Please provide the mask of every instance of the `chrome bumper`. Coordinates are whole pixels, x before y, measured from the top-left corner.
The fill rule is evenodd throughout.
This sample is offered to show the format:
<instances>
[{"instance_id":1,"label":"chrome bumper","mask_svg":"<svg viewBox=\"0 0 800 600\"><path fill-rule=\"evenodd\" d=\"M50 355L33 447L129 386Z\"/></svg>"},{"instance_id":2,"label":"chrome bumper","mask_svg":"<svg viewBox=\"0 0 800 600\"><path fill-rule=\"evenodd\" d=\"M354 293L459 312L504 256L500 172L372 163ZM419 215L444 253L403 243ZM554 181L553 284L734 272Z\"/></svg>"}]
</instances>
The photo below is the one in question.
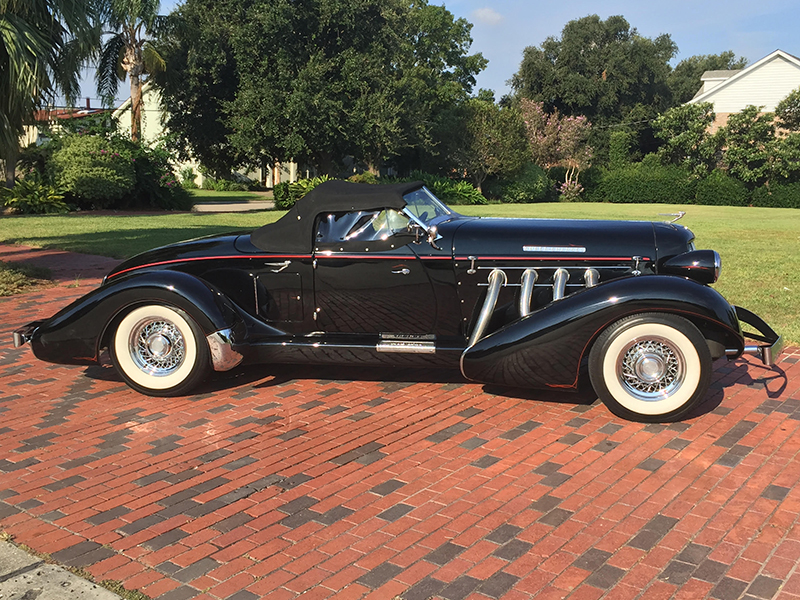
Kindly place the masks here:
<instances>
[{"instance_id":1,"label":"chrome bumper","mask_svg":"<svg viewBox=\"0 0 800 600\"><path fill-rule=\"evenodd\" d=\"M38 328L41 322L37 321L29 324L13 332L13 343L15 348L18 348L24 345L31 340L35 332Z\"/></svg>"},{"instance_id":2,"label":"chrome bumper","mask_svg":"<svg viewBox=\"0 0 800 600\"><path fill-rule=\"evenodd\" d=\"M231 329L223 329L211 334L206 337L210 352L214 370L220 372L227 371L232 369L241 363L244 357L239 353L233 349L233 333Z\"/></svg>"},{"instance_id":3,"label":"chrome bumper","mask_svg":"<svg viewBox=\"0 0 800 600\"><path fill-rule=\"evenodd\" d=\"M759 333L743 332L744 337L765 343L756 345L745 345L743 352L736 349L726 349L726 355L730 357L736 357L742 354L750 354L758 356L764 365L771 366L777 362L784 347L784 339L779 335L759 317L750 311L741 307L734 306L740 321L755 328Z\"/></svg>"}]
</instances>

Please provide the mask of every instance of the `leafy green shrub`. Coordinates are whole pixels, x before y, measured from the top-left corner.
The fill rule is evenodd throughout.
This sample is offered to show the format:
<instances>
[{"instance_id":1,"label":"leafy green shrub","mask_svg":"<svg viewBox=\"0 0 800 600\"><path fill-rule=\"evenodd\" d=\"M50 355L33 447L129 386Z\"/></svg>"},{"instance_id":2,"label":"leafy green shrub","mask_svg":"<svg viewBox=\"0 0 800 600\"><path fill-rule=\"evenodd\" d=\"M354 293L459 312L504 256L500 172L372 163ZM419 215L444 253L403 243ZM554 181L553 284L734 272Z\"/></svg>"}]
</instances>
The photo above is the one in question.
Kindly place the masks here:
<instances>
[{"instance_id":1,"label":"leafy green shrub","mask_svg":"<svg viewBox=\"0 0 800 600\"><path fill-rule=\"evenodd\" d=\"M800 182L785 184L773 184L768 187L764 186L755 189L752 194L752 205L762 207L787 208L800 208Z\"/></svg>"},{"instance_id":2,"label":"leafy green shrub","mask_svg":"<svg viewBox=\"0 0 800 600\"><path fill-rule=\"evenodd\" d=\"M287 209L291 205L287 205L289 193L289 182L282 182L277 184L273 188L273 196L275 207L279 209Z\"/></svg>"},{"instance_id":3,"label":"leafy green shrub","mask_svg":"<svg viewBox=\"0 0 800 600\"><path fill-rule=\"evenodd\" d=\"M594 195L594 199L617 203L694 203L695 182L688 172L676 166L665 166L642 162L605 173Z\"/></svg>"},{"instance_id":4,"label":"leafy green shrub","mask_svg":"<svg viewBox=\"0 0 800 600\"><path fill-rule=\"evenodd\" d=\"M747 206L749 199L749 195L745 185L739 180L729 176L725 171L719 170L714 170L708 176L697 183L695 195L697 204L707 205Z\"/></svg>"},{"instance_id":5,"label":"leafy green shrub","mask_svg":"<svg viewBox=\"0 0 800 600\"><path fill-rule=\"evenodd\" d=\"M0 187L0 204L15 213L30 214L63 213L68 212L68 206L64 201L64 196L52 186L42 182L41 178L35 175L31 175L22 180L17 182L13 188Z\"/></svg>"},{"instance_id":6,"label":"leafy green shrub","mask_svg":"<svg viewBox=\"0 0 800 600\"><path fill-rule=\"evenodd\" d=\"M162 148L149 148L120 137L107 138L97 135L69 134L57 138L48 144L46 151L48 156L43 172L48 182L63 190L66 199L81 208L90 209L111 208L115 209L148 208L190 210L193 202L191 197L175 178L170 162L170 154Z\"/></svg>"},{"instance_id":7,"label":"leafy green shrub","mask_svg":"<svg viewBox=\"0 0 800 600\"><path fill-rule=\"evenodd\" d=\"M326 175L321 176L308 179L301 179L292 183L280 183L275 186L273 192L273 196L276 208L286 210L290 208L301 198L320 184L331 179Z\"/></svg>"},{"instance_id":8,"label":"leafy green shrub","mask_svg":"<svg viewBox=\"0 0 800 600\"><path fill-rule=\"evenodd\" d=\"M186 189L195 189L199 186L195 183L196 174L194 170L191 166L186 166L181 169L179 173L182 187Z\"/></svg>"},{"instance_id":9,"label":"leafy green shrub","mask_svg":"<svg viewBox=\"0 0 800 600\"><path fill-rule=\"evenodd\" d=\"M100 136L84 135L76 135L63 136L46 167L53 183L81 208L105 208L121 200L133 191L136 183L136 173L135 160L129 148L122 148L120 144Z\"/></svg>"},{"instance_id":10,"label":"leafy green shrub","mask_svg":"<svg viewBox=\"0 0 800 600\"><path fill-rule=\"evenodd\" d=\"M352 175L348 179L348 181L356 183L375 184L381 183L378 177L369 171L365 171L365 172Z\"/></svg>"},{"instance_id":11,"label":"leafy green shrub","mask_svg":"<svg viewBox=\"0 0 800 600\"><path fill-rule=\"evenodd\" d=\"M222 192L237 191L248 191L249 187L246 183L234 181L229 179L216 179L208 177L203 180L202 189Z\"/></svg>"},{"instance_id":12,"label":"leafy green shrub","mask_svg":"<svg viewBox=\"0 0 800 600\"><path fill-rule=\"evenodd\" d=\"M528 163L513 177L498 180L499 193L497 194L503 202L512 203L526 203L551 201L555 199L554 188L554 183L548 176L546 171L533 163Z\"/></svg>"},{"instance_id":13,"label":"leafy green shrub","mask_svg":"<svg viewBox=\"0 0 800 600\"><path fill-rule=\"evenodd\" d=\"M471 183L464 181L457 181L449 178L420 171L413 171L408 178L397 179L396 181L416 181L420 180L440 199L447 204L454 205L478 205L487 204L486 198Z\"/></svg>"}]
</instances>

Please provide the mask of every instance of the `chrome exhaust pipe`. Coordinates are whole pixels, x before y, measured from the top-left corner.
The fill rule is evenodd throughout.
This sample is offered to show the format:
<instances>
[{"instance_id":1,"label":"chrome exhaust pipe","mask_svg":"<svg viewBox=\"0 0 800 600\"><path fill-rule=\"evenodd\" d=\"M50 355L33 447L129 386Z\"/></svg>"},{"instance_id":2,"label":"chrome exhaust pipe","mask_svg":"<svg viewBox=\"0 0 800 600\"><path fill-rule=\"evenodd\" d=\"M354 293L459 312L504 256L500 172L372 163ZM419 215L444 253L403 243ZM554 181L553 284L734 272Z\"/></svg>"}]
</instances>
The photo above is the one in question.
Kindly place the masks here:
<instances>
[{"instance_id":1,"label":"chrome exhaust pipe","mask_svg":"<svg viewBox=\"0 0 800 600\"><path fill-rule=\"evenodd\" d=\"M565 292L566 284L570 276L568 271L563 268L558 268L554 274L553 287L553 301L563 299Z\"/></svg>"},{"instance_id":2,"label":"chrome exhaust pipe","mask_svg":"<svg viewBox=\"0 0 800 600\"><path fill-rule=\"evenodd\" d=\"M590 288L594 287L598 284L599 280L599 273L596 269L590 268L585 271L584 275L585 287Z\"/></svg>"},{"instance_id":3,"label":"chrome exhaust pipe","mask_svg":"<svg viewBox=\"0 0 800 600\"><path fill-rule=\"evenodd\" d=\"M507 283L507 276L503 270L495 269L490 272L488 277L489 285L484 303L481 309L475 326L468 342L468 347L472 346L481 339L485 331L495 307L501 287Z\"/></svg>"},{"instance_id":4,"label":"chrome exhaust pipe","mask_svg":"<svg viewBox=\"0 0 800 600\"><path fill-rule=\"evenodd\" d=\"M538 278L538 272L534 269L527 269L522 273L521 280L521 287L519 299L519 311L520 317L524 317L530 314L531 310L530 306L535 283Z\"/></svg>"}]
</instances>

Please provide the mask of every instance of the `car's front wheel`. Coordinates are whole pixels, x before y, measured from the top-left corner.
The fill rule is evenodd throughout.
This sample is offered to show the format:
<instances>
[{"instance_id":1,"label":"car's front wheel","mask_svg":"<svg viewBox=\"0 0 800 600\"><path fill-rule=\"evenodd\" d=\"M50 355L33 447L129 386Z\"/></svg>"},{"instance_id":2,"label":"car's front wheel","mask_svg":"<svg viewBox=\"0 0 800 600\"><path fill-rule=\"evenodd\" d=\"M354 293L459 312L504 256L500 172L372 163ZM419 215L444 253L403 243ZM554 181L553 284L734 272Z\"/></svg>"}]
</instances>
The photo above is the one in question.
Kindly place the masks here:
<instances>
[{"instance_id":1,"label":"car's front wheel","mask_svg":"<svg viewBox=\"0 0 800 600\"><path fill-rule=\"evenodd\" d=\"M206 377L210 369L210 358L208 346L200 328L188 314L178 309L156 304L138 307L125 314L116 328L110 346L110 352L113 364L129 386L144 394L156 396L173 396L186 394Z\"/></svg>"},{"instance_id":2,"label":"car's front wheel","mask_svg":"<svg viewBox=\"0 0 800 600\"><path fill-rule=\"evenodd\" d=\"M598 338L589 355L589 371L592 384L597 394L612 412L623 418L646 422L671 421L686 415L704 396L709 386L712 370L712 358L706 341L696 326L684 318L669 314L647 313L624 318L610 325Z\"/></svg>"}]
</instances>

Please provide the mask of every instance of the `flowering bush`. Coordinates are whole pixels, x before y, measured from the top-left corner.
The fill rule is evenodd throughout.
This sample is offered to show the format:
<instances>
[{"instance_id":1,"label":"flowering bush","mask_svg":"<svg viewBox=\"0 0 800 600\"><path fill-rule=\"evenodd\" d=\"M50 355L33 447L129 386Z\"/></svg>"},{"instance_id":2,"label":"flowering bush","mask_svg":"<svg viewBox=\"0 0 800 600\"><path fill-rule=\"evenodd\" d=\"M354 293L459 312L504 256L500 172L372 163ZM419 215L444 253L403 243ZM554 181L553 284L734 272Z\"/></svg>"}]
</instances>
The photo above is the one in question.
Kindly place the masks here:
<instances>
[{"instance_id":1,"label":"flowering bush","mask_svg":"<svg viewBox=\"0 0 800 600\"><path fill-rule=\"evenodd\" d=\"M562 182L558 188L560 196L559 195L559 200L563 202L574 202L579 200L581 194L584 190L583 186L576 180Z\"/></svg>"},{"instance_id":2,"label":"flowering bush","mask_svg":"<svg viewBox=\"0 0 800 600\"><path fill-rule=\"evenodd\" d=\"M120 200L132 192L136 183L136 172L132 154L102 136L80 135L68 135L59 140L59 148L54 151L46 168L52 182L63 191L68 198L82 208L104 208Z\"/></svg>"},{"instance_id":3,"label":"flowering bush","mask_svg":"<svg viewBox=\"0 0 800 600\"><path fill-rule=\"evenodd\" d=\"M46 180L63 191L66 200L83 209L104 209L155 208L189 210L192 204L191 197L180 185L173 171L169 160L170 156L164 149L146 147L123 138L77 133L57 137L47 145L42 170Z\"/></svg>"}]
</instances>

